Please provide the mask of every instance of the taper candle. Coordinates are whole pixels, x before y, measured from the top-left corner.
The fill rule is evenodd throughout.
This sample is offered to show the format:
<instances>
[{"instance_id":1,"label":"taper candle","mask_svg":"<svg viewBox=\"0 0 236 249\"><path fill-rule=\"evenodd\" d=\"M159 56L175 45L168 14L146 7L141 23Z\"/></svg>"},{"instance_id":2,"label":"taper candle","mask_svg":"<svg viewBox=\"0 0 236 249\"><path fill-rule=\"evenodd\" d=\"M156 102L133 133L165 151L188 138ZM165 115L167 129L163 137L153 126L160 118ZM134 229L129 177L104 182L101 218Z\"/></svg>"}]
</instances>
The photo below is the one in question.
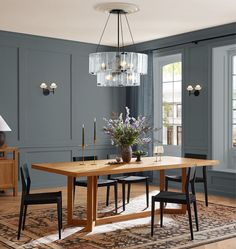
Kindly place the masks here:
<instances>
[{"instance_id":1,"label":"taper candle","mask_svg":"<svg viewBox=\"0 0 236 249\"><path fill-rule=\"evenodd\" d=\"M82 128L82 145L84 148L85 144L84 134L85 136L84 132L85 134L85 128L83 123Z\"/></svg>"},{"instance_id":2,"label":"taper candle","mask_svg":"<svg viewBox=\"0 0 236 249\"><path fill-rule=\"evenodd\" d=\"M94 118L94 144L96 141L96 118Z\"/></svg>"}]
</instances>

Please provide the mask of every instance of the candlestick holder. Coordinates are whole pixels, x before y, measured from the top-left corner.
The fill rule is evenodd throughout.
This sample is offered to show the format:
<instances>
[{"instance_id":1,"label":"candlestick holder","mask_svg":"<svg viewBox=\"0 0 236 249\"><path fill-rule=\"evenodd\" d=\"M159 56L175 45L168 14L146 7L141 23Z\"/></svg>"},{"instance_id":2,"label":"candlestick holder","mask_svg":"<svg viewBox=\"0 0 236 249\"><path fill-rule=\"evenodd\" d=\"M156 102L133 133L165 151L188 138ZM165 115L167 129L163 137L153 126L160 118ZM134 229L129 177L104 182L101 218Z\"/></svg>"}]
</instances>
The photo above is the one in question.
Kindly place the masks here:
<instances>
[{"instance_id":1,"label":"candlestick holder","mask_svg":"<svg viewBox=\"0 0 236 249\"><path fill-rule=\"evenodd\" d=\"M94 163L93 161L92 165L96 165L96 141L95 139L93 144L94 148Z\"/></svg>"},{"instance_id":2,"label":"candlestick holder","mask_svg":"<svg viewBox=\"0 0 236 249\"><path fill-rule=\"evenodd\" d=\"M79 164L84 165L85 164L84 161L85 149L85 145L81 145L82 149L82 162Z\"/></svg>"}]
</instances>

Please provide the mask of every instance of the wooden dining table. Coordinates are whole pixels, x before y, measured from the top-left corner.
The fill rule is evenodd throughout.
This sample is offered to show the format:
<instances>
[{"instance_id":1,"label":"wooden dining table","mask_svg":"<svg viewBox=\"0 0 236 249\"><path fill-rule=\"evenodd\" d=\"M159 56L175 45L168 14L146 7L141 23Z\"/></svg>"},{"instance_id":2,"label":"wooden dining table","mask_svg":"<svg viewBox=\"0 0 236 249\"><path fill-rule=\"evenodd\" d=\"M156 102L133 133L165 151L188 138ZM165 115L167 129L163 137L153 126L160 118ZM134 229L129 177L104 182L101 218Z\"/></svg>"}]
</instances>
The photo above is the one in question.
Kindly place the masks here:
<instances>
[{"instance_id":1,"label":"wooden dining table","mask_svg":"<svg viewBox=\"0 0 236 249\"><path fill-rule=\"evenodd\" d=\"M35 169L57 174L63 175L67 177L67 223L70 225L83 226L86 231L92 231L95 225L99 225L133 219L142 218L150 216L150 211L141 211L137 213L127 214L120 214L99 218L97 216L97 180L98 176L127 173L151 171L159 171L160 175L160 184L159 189L164 191L165 174L165 170L176 169L181 169L182 173L182 193L185 189L186 169L190 167L213 166L219 164L219 160L211 160L187 158L165 156L158 162L155 157L143 157L141 162L132 161L129 163L116 163L118 164L110 163L112 160L98 160L94 161L74 162L39 163L32 164L32 168ZM87 214L86 219L78 219L73 215L74 203L73 201L74 177L83 177L87 177ZM164 212L169 213L182 214L186 212L186 206L183 205L177 208L165 208ZM155 212L159 212L158 208Z\"/></svg>"}]
</instances>

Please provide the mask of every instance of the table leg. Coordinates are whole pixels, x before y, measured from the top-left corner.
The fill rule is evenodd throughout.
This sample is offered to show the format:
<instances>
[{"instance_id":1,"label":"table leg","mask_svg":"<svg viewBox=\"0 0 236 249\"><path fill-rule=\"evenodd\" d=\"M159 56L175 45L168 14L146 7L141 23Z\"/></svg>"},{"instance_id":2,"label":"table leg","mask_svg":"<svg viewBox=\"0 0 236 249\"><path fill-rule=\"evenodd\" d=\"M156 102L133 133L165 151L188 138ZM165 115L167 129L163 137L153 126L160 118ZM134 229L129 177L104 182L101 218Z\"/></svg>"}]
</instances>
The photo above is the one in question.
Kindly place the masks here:
<instances>
[{"instance_id":1,"label":"table leg","mask_svg":"<svg viewBox=\"0 0 236 249\"><path fill-rule=\"evenodd\" d=\"M97 217L97 203L98 205L97 200L97 188L98 190L97 185L97 180L98 180L97 176L94 176L93 182L94 182L93 188L94 186L93 197L93 220L96 221Z\"/></svg>"},{"instance_id":2,"label":"table leg","mask_svg":"<svg viewBox=\"0 0 236 249\"><path fill-rule=\"evenodd\" d=\"M164 170L160 170L160 191L163 191L165 187L165 171Z\"/></svg>"},{"instance_id":3,"label":"table leg","mask_svg":"<svg viewBox=\"0 0 236 249\"><path fill-rule=\"evenodd\" d=\"M73 191L74 177L68 176L67 181L67 213L68 211L67 215L67 219L68 225L74 224L73 223Z\"/></svg>"},{"instance_id":4,"label":"table leg","mask_svg":"<svg viewBox=\"0 0 236 249\"><path fill-rule=\"evenodd\" d=\"M94 206L96 206L94 202L95 200L95 186L96 178L93 176L88 176L87 179L87 222L86 231L88 232L92 231L93 228L95 224L94 209L95 209Z\"/></svg>"}]
</instances>

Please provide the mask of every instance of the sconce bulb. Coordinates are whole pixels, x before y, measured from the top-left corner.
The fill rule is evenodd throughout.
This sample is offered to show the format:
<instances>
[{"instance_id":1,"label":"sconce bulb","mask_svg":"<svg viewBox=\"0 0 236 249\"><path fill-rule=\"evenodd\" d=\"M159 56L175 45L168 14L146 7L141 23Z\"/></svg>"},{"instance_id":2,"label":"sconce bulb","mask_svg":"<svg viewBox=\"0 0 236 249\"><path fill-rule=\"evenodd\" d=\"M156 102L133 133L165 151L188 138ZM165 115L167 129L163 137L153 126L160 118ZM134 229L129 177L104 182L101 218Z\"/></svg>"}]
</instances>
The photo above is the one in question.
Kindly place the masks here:
<instances>
[{"instance_id":1,"label":"sconce bulb","mask_svg":"<svg viewBox=\"0 0 236 249\"><path fill-rule=\"evenodd\" d=\"M125 62L127 61L121 61L120 65L123 69L125 67L127 63Z\"/></svg>"},{"instance_id":2,"label":"sconce bulb","mask_svg":"<svg viewBox=\"0 0 236 249\"><path fill-rule=\"evenodd\" d=\"M135 78L135 76L131 74L128 76L128 80L133 81Z\"/></svg>"},{"instance_id":3,"label":"sconce bulb","mask_svg":"<svg viewBox=\"0 0 236 249\"><path fill-rule=\"evenodd\" d=\"M187 88L188 91L192 91L193 90L193 86L192 85L188 85Z\"/></svg>"},{"instance_id":4,"label":"sconce bulb","mask_svg":"<svg viewBox=\"0 0 236 249\"><path fill-rule=\"evenodd\" d=\"M105 79L110 81L111 79L112 81L112 76L113 75L109 74L105 76Z\"/></svg>"},{"instance_id":5,"label":"sconce bulb","mask_svg":"<svg viewBox=\"0 0 236 249\"><path fill-rule=\"evenodd\" d=\"M195 86L195 90L196 90L200 91L202 88L199 84Z\"/></svg>"},{"instance_id":6,"label":"sconce bulb","mask_svg":"<svg viewBox=\"0 0 236 249\"><path fill-rule=\"evenodd\" d=\"M41 83L40 88L42 89L46 89L47 88L47 84L45 83Z\"/></svg>"},{"instance_id":7,"label":"sconce bulb","mask_svg":"<svg viewBox=\"0 0 236 249\"><path fill-rule=\"evenodd\" d=\"M101 66L102 69L106 69L106 64L104 63L102 63Z\"/></svg>"},{"instance_id":8,"label":"sconce bulb","mask_svg":"<svg viewBox=\"0 0 236 249\"><path fill-rule=\"evenodd\" d=\"M51 83L50 88L52 89L56 89L58 87L56 83Z\"/></svg>"},{"instance_id":9,"label":"sconce bulb","mask_svg":"<svg viewBox=\"0 0 236 249\"><path fill-rule=\"evenodd\" d=\"M135 66L131 63L126 65L128 66L127 67L130 69L131 69Z\"/></svg>"}]
</instances>

